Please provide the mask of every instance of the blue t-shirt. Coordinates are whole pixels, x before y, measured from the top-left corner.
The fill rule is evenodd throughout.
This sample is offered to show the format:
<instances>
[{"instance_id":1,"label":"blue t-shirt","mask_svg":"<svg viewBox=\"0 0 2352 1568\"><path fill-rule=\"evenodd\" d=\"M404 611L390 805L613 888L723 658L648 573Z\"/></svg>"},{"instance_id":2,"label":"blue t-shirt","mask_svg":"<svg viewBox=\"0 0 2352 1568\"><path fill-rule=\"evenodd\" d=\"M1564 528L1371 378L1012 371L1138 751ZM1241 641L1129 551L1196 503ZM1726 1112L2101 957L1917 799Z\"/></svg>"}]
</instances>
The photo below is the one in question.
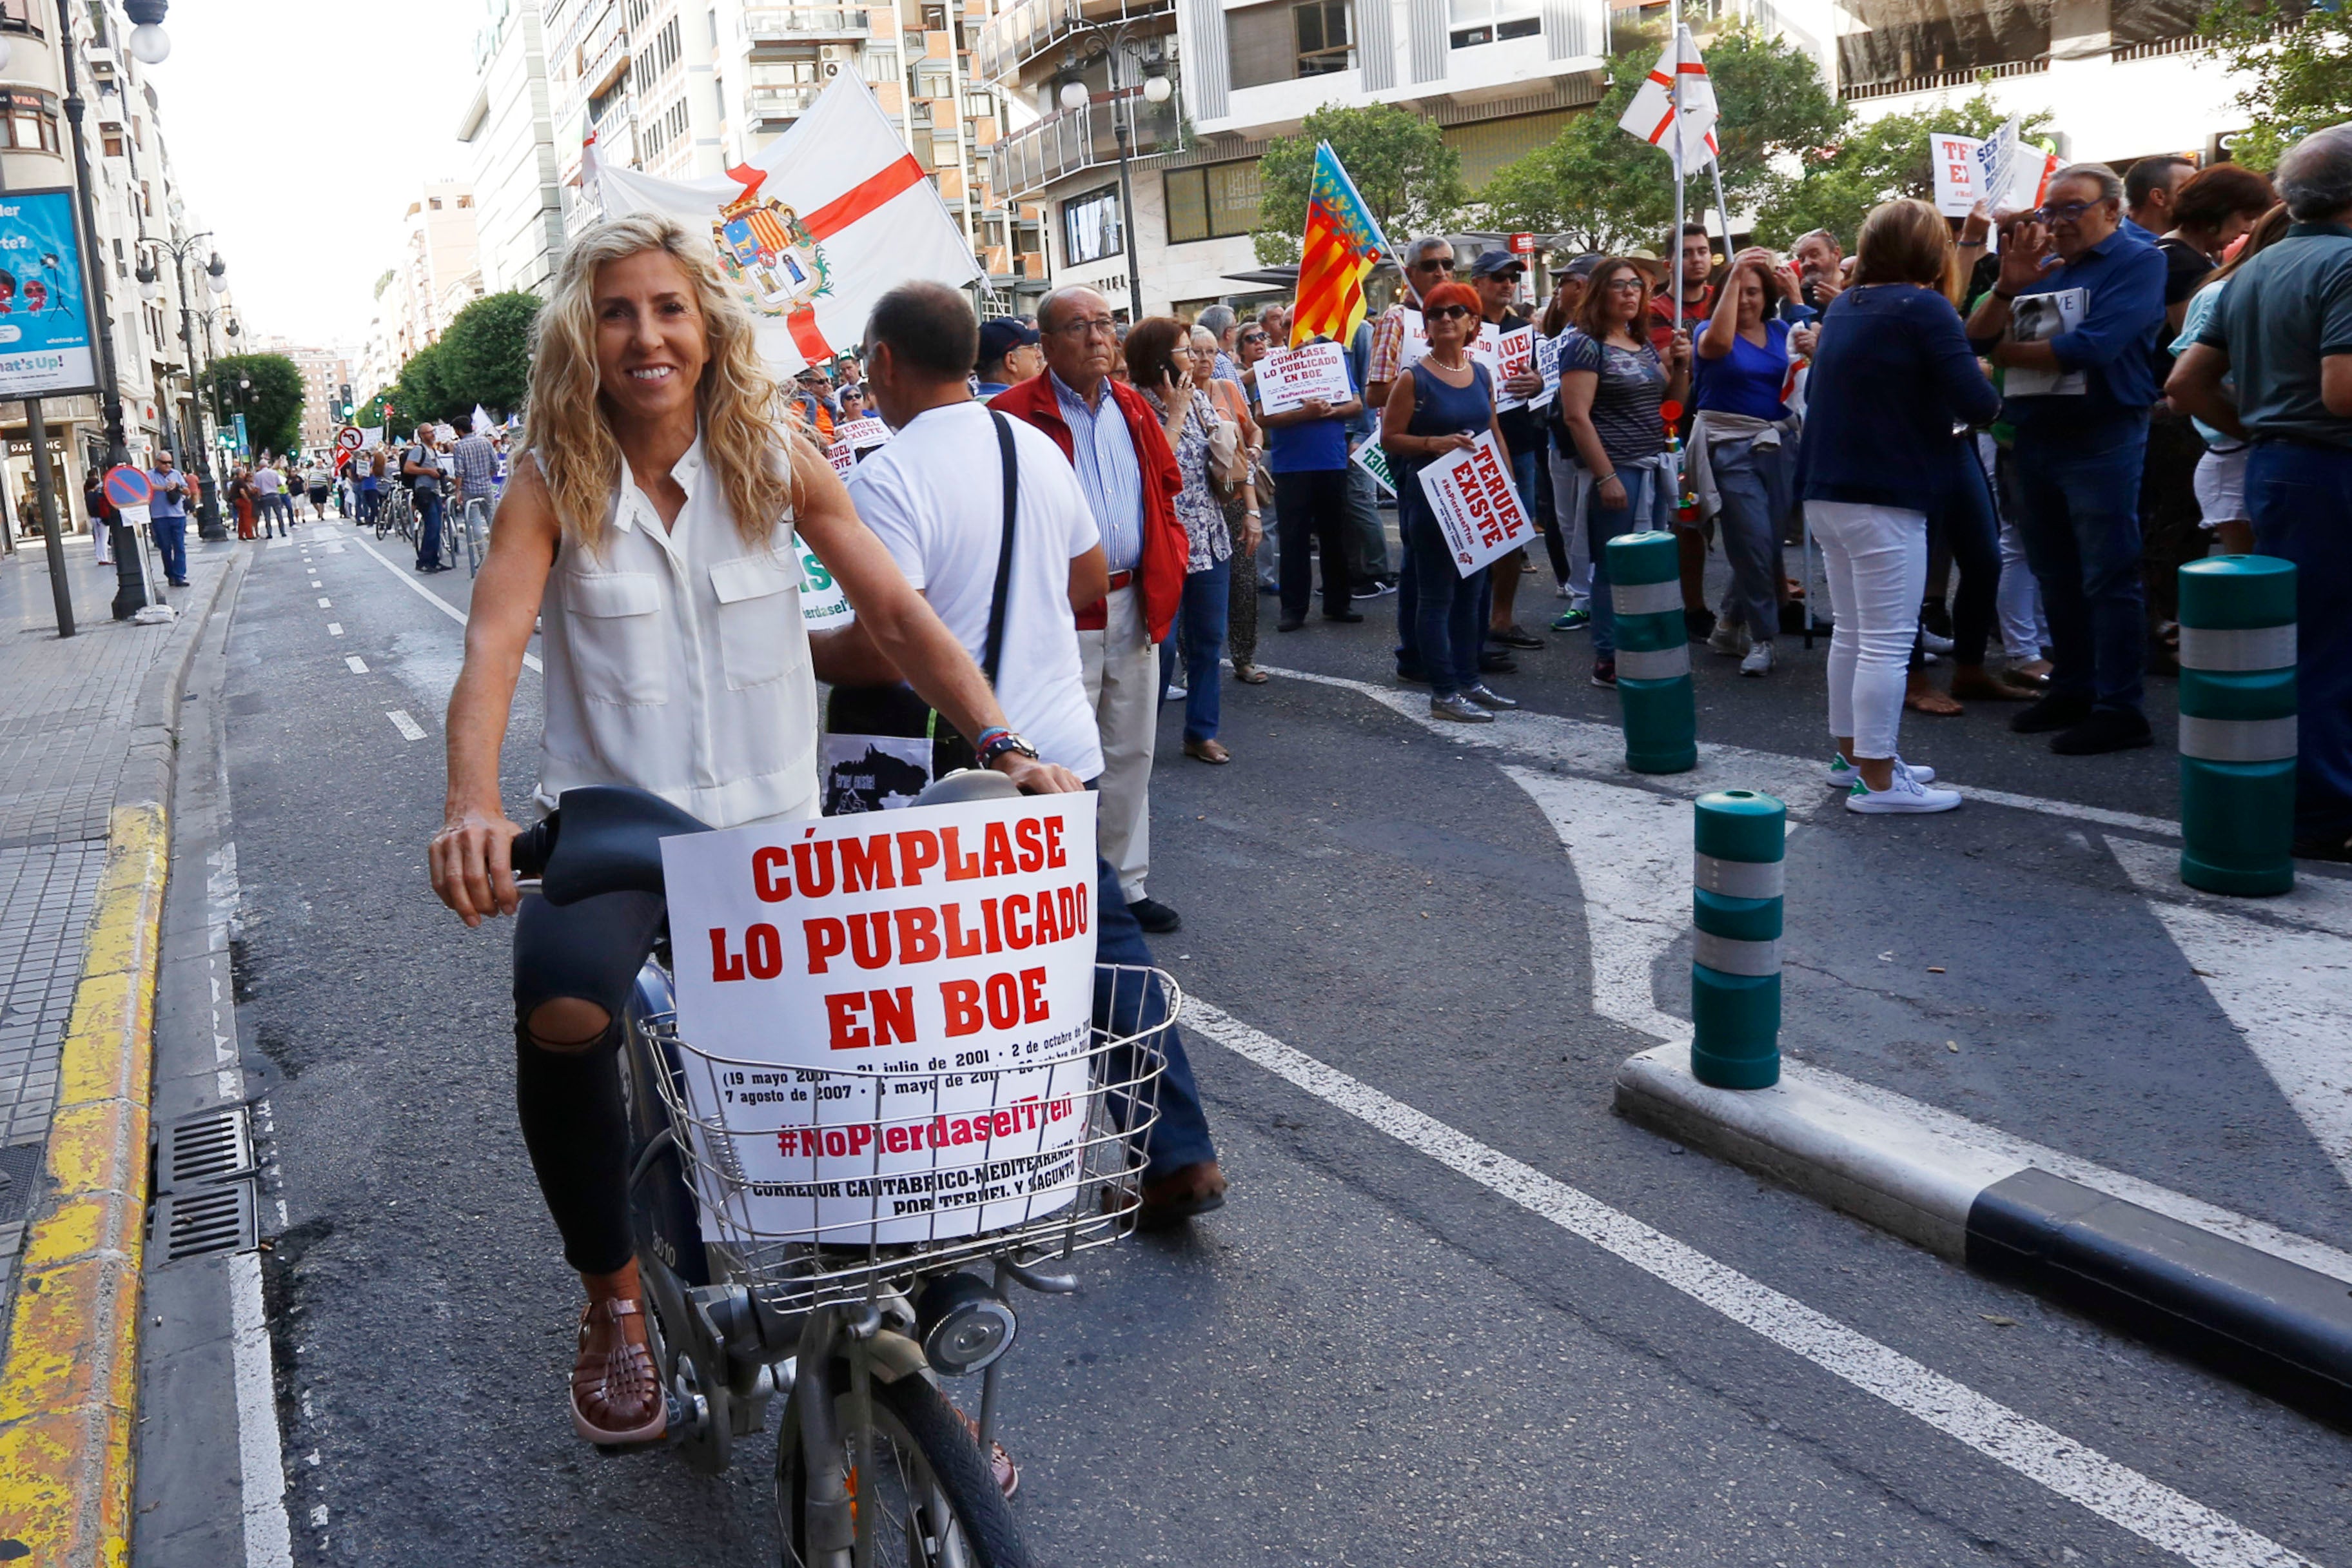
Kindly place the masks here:
<instances>
[{"instance_id":1,"label":"blue t-shirt","mask_svg":"<svg viewBox=\"0 0 2352 1568\"><path fill-rule=\"evenodd\" d=\"M1348 420L1333 417L1265 429L1268 470L1275 473L1336 470L1347 468L1349 458ZM1355 389L1354 376L1350 374L1351 390Z\"/></svg>"},{"instance_id":2,"label":"blue t-shirt","mask_svg":"<svg viewBox=\"0 0 2352 1568\"><path fill-rule=\"evenodd\" d=\"M1767 319L1763 323L1768 342L1759 347L1736 332L1730 352L1721 359L1709 359L1696 352L1696 342L1706 332L1704 325L1694 334L1695 407L1778 422L1789 415L1780 395L1786 384L1790 362L1787 343L1790 326L1784 321Z\"/></svg>"},{"instance_id":3,"label":"blue t-shirt","mask_svg":"<svg viewBox=\"0 0 2352 1568\"><path fill-rule=\"evenodd\" d=\"M184 517L185 476L176 468L172 470L150 469L148 475L154 491L150 507L151 518L172 519Z\"/></svg>"}]
</instances>

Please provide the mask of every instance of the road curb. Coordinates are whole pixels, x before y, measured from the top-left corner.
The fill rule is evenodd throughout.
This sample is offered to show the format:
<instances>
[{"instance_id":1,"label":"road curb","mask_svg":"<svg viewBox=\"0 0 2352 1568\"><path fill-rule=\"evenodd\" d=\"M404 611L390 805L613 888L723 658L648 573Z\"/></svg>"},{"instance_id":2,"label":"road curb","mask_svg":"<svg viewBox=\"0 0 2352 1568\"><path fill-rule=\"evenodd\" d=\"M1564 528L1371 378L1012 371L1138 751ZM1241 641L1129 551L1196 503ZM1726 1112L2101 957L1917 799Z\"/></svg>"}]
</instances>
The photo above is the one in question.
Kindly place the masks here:
<instances>
[{"instance_id":1,"label":"road curb","mask_svg":"<svg viewBox=\"0 0 2352 1568\"><path fill-rule=\"evenodd\" d=\"M1690 1075L1687 1042L1675 1042L1628 1058L1616 1075L1615 1109L1629 1119L1804 1193L1986 1276L2032 1290L2177 1352L2339 1427L2352 1427L2352 1293L2341 1279L1958 1138L1799 1074L1762 1090L1712 1089Z\"/></svg>"},{"instance_id":2,"label":"road curb","mask_svg":"<svg viewBox=\"0 0 2352 1568\"><path fill-rule=\"evenodd\" d=\"M168 805L176 753L180 693L206 620L251 557L243 552L226 565L199 609L192 605L139 691L129 754L110 821L109 847L60 1058L58 1095L47 1148L45 1207L28 1226L0 1375L0 1557L26 1557L37 1564L121 1564L127 1561L138 1368L138 1321L148 1187L154 1004L171 836Z\"/></svg>"}]
</instances>

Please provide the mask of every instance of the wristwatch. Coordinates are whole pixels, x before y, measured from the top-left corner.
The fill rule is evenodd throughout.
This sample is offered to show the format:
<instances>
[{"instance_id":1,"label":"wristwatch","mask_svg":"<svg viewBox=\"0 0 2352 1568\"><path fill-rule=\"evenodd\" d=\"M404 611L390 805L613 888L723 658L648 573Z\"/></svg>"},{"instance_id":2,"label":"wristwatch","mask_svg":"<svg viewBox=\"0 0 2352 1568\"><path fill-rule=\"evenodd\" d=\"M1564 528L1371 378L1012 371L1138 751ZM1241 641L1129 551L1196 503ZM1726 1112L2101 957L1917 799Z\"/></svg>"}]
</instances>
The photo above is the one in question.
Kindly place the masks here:
<instances>
[{"instance_id":1,"label":"wristwatch","mask_svg":"<svg viewBox=\"0 0 2352 1568\"><path fill-rule=\"evenodd\" d=\"M982 769L991 768L998 758L1011 752L1017 752L1032 760L1038 760L1039 753L1034 745L1017 732L1003 729L991 735L977 751L977 760Z\"/></svg>"}]
</instances>

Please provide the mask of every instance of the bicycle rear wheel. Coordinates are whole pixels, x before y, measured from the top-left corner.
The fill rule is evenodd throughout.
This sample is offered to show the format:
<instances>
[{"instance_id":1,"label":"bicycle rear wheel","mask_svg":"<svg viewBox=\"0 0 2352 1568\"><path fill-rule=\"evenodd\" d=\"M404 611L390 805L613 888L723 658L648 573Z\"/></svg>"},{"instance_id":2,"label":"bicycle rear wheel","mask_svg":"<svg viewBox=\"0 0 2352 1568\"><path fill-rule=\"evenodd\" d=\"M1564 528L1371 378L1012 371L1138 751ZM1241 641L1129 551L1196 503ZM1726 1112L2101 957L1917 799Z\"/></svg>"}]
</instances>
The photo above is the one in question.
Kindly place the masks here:
<instances>
[{"instance_id":1,"label":"bicycle rear wheel","mask_svg":"<svg viewBox=\"0 0 2352 1568\"><path fill-rule=\"evenodd\" d=\"M876 1377L872 1384L876 1478L856 1481L857 1508L877 1508L874 1563L899 1568L1030 1568L1032 1561L986 1460L944 1394L919 1375L887 1384ZM805 1475L797 1407L787 1406L777 1443L777 1508L784 1568L834 1568L834 1563L809 1556ZM840 1427L850 1443L849 1395L837 1398ZM845 1387L849 1378L844 1366L835 1385ZM834 1554L840 1565L851 1561L846 1551Z\"/></svg>"}]
</instances>

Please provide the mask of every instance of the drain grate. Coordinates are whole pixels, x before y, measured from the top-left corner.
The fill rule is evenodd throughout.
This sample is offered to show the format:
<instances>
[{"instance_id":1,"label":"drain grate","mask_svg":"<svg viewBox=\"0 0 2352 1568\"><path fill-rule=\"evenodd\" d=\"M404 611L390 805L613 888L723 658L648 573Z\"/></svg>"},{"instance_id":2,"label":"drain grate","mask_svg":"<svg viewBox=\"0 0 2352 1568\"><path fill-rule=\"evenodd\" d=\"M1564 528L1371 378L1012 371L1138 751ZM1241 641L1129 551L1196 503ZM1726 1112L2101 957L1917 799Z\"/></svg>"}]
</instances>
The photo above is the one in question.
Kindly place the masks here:
<instances>
[{"instance_id":1,"label":"drain grate","mask_svg":"<svg viewBox=\"0 0 2352 1568\"><path fill-rule=\"evenodd\" d=\"M166 1192L183 1190L250 1173L254 1166L254 1153L247 1107L233 1105L205 1112L163 1128L159 1137L155 1167L157 1189Z\"/></svg>"},{"instance_id":2,"label":"drain grate","mask_svg":"<svg viewBox=\"0 0 2352 1568\"><path fill-rule=\"evenodd\" d=\"M0 1226L24 1221L42 1186L41 1178L45 1152L44 1144L37 1142L0 1149Z\"/></svg>"},{"instance_id":3,"label":"drain grate","mask_svg":"<svg viewBox=\"0 0 2352 1568\"><path fill-rule=\"evenodd\" d=\"M211 1253L252 1250L257 1246L254 1186L239 1180L184 1192L160 1194L151 1213L149 1246L161 1246L164 1263Z\"/></svg>"}]
</instances>

